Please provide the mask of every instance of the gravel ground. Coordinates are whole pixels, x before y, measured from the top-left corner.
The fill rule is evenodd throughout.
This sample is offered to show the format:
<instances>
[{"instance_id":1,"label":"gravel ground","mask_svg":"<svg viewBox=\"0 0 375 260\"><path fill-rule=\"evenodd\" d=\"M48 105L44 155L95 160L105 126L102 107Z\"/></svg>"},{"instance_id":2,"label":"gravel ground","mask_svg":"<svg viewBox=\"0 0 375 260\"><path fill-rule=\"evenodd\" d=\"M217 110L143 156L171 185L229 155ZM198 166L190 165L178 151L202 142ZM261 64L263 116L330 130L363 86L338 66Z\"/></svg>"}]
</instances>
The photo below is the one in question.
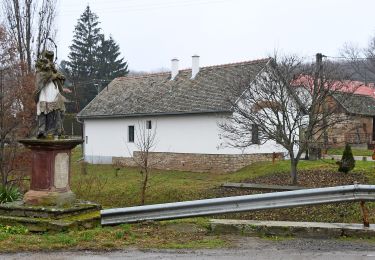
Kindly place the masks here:
<instances>
[{"instance_id":1,"label":"gravel ground","mask_svg":"<svg viewBox=\"0 0 375 260\"><path fill-rule=\"evenodd\" d=\"M0 255L0 259L10 259L19 260L28 259L43 260L56 259L60 260L71 259L163 259L213 259L217 260L228 259L273 259L271 260L281 259L375 259L375 251L374 244L369 242L359 241L326 240L310 239L300 239L273 241L256 238L236 237L227 237L235 244L235 248L214 250L139 250L133 249L124 251L106 252L92 252L88 251L70 252L29 253Z\"/></svg>"}]
</instances>

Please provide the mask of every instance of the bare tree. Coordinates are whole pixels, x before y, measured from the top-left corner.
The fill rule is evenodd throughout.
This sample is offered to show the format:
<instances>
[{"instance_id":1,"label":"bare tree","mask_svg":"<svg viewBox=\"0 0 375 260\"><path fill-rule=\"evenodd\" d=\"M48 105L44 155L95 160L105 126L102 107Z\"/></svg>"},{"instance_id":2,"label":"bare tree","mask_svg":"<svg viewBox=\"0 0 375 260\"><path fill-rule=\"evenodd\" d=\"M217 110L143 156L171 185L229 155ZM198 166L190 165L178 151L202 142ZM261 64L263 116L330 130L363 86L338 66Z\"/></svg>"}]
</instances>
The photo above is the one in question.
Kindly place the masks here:
<instances>
[{"instance_id":1,"label":"bare tree","mask_svg":"<svg viewBox=\"0 0 375 260\"><path fill-rule=\"evenodd\" d=\"M370 40L367 47L362 48L352 43L346 43L341 50L342 59L342 63L346 66L348 71L352 73L352 78L366 82L375 82L375 34Z\"/></svg>"},{"instance_id":2,"label":"bare tree","mask_svg":"<svg viewBox=\"0 0 375 260\"><path fill-rule=\"evenodd\" d=\"M3 0L3 13L6 18L6 27L12 39L16 45L19 59L22 63L26 65L26 71L30 72L32 69L33 62L45 48L52 44L49 40L55 38L55 28L56 4L57 0Z\"/></svg>"},{"instance_id":3,"label":"bare tree","mask_svg":"<svg viewBox=\"0 0 375 260\"><path fill-rule=\"evenodd\" d=\"M290 156L291 170L291 183L297 183L297 166L302 154L309 148L321 141L329 127L346 119L338 115L338 107L332 98L338 92L352 93L353 90L347 89L343 76L337 64L333 64L328 61L322 61L322 55L318 54L316 64L307 64L301 59L295 56L274 57L257 77L251 83L245 72L243 77L239 78L237 84L238 88L233 90L240 98L232 103L233 114L227 120L220 124L224 135L230 146L244 149L250 146L263 143L272 140L287 150Z\"/></svg>"},{"instance_id":4,"label":"bare tree","mask_svg":"<svg viewBox=\"0 0 375 260\"><path fill-rule=\"evenodd\" d=\"M151 125L147 125L152 121L148 121L144 122L138 122L138 127L135 132L135 137L134 143L137 150L137 154L133 154L133 160L140 169L141 179L141 195L140 202L143 206L145 202L147 188L148 188L151 171L159 162L151 157L151 153L154 149L156 145L156 131L157 127L155 123L151 128Z\"/></svg>"},{"instance_id":5,"label":"bare tree","mask_svg":"<svg viewBox=\"0 0 375 260\"><path fill-rule=\"evenodd\" d=\"M34 120L34 104L32 94L34 87L34 78L30 75L26 76L22 75L22 71L20 63L17 57L17 51L15 46L9 37L4 27L0 25L0 165L1 183L4 187L11 181L10 178L20 166L20 162L26 158L20 155L17 139L27 135Z\"/></svg>"},{"instance_id":6,"label":"bare tree","mask_svg":"<svg viewBox=\"0 0 375 260\"><path fill-rule=\"evenodd\" d=\"M37 32L36 51L36 57L39 57L43 50L51 47L52 42L48 41L50 39L54 39L56 34L55 24L56 12L56 6L57 0L42 0L38 13L38 18L37 27L36 34Z\"/></svg>"}]
</instances>

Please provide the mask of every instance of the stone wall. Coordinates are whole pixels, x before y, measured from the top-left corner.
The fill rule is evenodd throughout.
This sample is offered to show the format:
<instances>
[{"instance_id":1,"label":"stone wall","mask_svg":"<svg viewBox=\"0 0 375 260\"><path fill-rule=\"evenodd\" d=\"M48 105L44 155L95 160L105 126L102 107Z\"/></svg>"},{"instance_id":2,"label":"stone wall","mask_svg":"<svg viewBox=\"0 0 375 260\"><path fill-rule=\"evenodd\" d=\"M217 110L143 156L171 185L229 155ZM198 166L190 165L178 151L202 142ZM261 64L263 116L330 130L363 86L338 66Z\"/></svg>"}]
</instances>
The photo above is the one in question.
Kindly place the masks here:
<instances>
[{"instance_id":1,"label":"stone wall","mask_svg":"<svg viewBox=\"0 0 375 260\"><path fill-rule=\"evenodd\" d=\"M331 127L328 131L328 142L330 147L343 147L347 142L353 146L362 145L367 148L367 145L373 143L372 137L374 129L372 129L373 124L372 120L374 119L372 117L360 116L347 116L347 120L338 123Z\"/></svg>"},{"instance_id":2,"label":"stone wall","mask_svg":"<svg viewBox=\"0 0 375 260\"><path fill-rule=\"evenodd\" d=\"M203 154L181 153L174 153L152 152L149 157L149 162L155 169L200 172L222 173L233 172L253 163L260 161L272 161L274 156L276 160L281 160L284 156L280 153L254 154L242 154L238 155L226 154ZM136 162L141 160L140 159L141 152L134 152L133 157L134 158L113 157L113 164L132 167L137 166Z\"/></svg>"}]
</instances>

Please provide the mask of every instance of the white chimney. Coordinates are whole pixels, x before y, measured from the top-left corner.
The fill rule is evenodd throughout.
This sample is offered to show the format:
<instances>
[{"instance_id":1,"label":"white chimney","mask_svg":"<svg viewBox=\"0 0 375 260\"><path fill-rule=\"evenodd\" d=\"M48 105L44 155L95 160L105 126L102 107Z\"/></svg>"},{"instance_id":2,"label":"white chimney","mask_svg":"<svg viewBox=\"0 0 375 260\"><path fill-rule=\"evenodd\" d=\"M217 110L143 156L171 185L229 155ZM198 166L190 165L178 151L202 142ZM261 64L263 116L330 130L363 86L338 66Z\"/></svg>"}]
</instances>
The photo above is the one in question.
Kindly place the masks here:
<instances>
[{"instance_id":1,"label":"white chimney","mask_svg":"<svg viewBox=\"0 0 375 260\"><path fill-rule=\"evenodd\" d=\"M179 60L176 58L175 58L171 60L171 80L174 80L178 73L178 66Z\"/></svg>"},{"instance_id":2,"label":"white chimney","mask_svg":"<svg viewBox=\"0 0 375 260\"><path fill-rule=\"evenodd\" d=\"M199 56L197 55L193 55L192 58L192 75L191 79L194 79L198 73L199 71Z\"/></svg>"}]
</instances>

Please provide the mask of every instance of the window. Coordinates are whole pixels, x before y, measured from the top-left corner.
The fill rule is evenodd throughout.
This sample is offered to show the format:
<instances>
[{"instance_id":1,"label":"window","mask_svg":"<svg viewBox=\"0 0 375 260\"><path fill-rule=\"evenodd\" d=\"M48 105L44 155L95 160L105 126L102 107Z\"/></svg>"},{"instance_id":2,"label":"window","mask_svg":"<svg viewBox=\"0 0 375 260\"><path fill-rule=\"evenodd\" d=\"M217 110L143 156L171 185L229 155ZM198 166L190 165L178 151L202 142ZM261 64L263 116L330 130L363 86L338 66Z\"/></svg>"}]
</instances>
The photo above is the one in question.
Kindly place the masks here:
<instances>
[{"instance_id":1,"label":"window","mask_svg":"<svg viewBox=\"0 0 375 260\"><path fill-rule=\"evenodd\" d=\"M146 121L146 129L152 129L152 124L151 120L147 120L149 121Z\"/></svg>"},{"instance_id":2,"label":"window","mask_svg":"<svg viewBox=\"0 0 375 260\"><path fill-rule=\"evenodd\" d=\"M85 136L85 143L88 144L88 136Z\"/></svg>"},{"instance_id":3,"label":"window","mask_svg":"<svg viewBox=\"0 0 375 260\"><path fill-rule=\"evenodd\" d=\"M134 142L134 126L128 126L128 142Z\"/></svg>"},{"instance_id":4,"label":"window","mask_svg":"<svg viewBox=\"0 0 375 260\"><path fill-rule=\"evenodd\" d=\"M253 124L252 126L251 133L252 131L251 136L251 141L253 144L257 144L261 143L259 141L259 128L257 124Z\"/></svg>"}]
</instances>

